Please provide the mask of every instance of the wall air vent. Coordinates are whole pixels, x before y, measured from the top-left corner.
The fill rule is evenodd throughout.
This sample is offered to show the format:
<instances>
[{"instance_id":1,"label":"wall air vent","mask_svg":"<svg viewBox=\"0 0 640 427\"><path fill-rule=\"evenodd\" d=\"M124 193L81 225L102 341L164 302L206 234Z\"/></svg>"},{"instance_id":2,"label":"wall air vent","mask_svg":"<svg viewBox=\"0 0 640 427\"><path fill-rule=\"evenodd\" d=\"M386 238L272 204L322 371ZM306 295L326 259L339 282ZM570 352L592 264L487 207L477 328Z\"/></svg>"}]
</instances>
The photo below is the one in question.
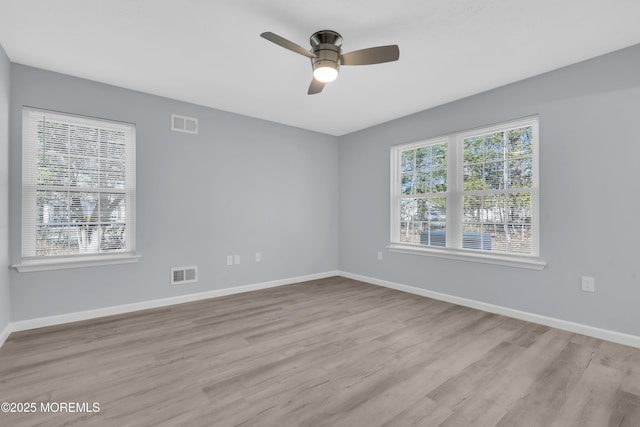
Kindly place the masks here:
<instances>
[{"instance_id":1,"label":"wall air vent","mask_svg":"<svg viewBox=\"0 0 640 427\"><path fill-rule=\"evenodd\" d=\"M198 122L196 118L194 118L172 114L171 117L171 129L174 131L196 134L198 133Z\"/></svg>"},{"instance_id":2,"label":"wall air vent","mask_svg":"<svg viewBox=\"0 0 640 427\"><path fill-rule=\"evenodd\" d=\"M197 266L190 267L171 268L171 285L176 285L197 282L198 279Z\"/></svg>"}]
</instances>

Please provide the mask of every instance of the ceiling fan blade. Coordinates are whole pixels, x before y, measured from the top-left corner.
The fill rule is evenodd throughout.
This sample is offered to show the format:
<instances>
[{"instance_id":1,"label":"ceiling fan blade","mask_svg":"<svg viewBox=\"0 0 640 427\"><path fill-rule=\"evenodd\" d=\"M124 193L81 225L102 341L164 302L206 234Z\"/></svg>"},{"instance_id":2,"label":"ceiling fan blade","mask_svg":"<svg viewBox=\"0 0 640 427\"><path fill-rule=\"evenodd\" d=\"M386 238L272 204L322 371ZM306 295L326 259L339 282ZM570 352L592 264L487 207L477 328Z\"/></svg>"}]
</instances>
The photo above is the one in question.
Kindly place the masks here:
<instances>
[{"instance_id":1,"label":"ceiling fan blade","mask_svg":"<svg viewBox=\"0 0 640 427\"><path fill-rule=\"evenodd\" d=\"M308 95L316 94L321 92L323 89L325 85L325 83L319 81L314 78L311 83L308 90Z\"/></svg>"},{"instance_id":2,"label":"ceiling fan blade","mask_svg":"<svg viewBox=\"0 0 640 427\"><path fill-rule=\"evenodd\" d=\"M317 56L308 50L304 49L303 47L288 40L271 32L264 32L260 36L278 45L301 55L311 58L315 58Z\"/></svg>"},{"instance_id":3,"label":"ceiling fan blade","mask_svg":"<svg viewBox=\"0 0 640 427\"><path fill-rule=\"evenodd\" d=\"M389 45L385 46L380 46L359 50L344 54L340 58L342 65L365 65L382 63L395 61L399 59L399 47L396 45Z\"/></svg>"}]
</instances>

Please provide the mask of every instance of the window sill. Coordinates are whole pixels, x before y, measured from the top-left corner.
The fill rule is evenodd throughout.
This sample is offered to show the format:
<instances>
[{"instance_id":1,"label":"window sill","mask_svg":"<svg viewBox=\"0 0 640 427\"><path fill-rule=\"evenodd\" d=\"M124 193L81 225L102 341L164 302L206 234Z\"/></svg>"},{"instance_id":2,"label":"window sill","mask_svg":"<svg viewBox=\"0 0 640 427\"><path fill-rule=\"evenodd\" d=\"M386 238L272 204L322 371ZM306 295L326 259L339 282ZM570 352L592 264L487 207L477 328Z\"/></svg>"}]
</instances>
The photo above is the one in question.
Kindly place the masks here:
<instances>
[{"instance_id":1,"label":"window sill","mask_svg":"<svg viewBox=\"0 0 640 427\"><path fill-rule=\"evenodd\" d=\"M504 254L495 254L483 253L479 251L453 249L449 248L445 249L441 249L418 246L398 244L391 244L386 247L390 252L411 254L464 261L468 261L496 265L537 270L543 270L546 265L546 261L536 257L516 256Z\"/></svg>"},{"instance_id":2,"label":"window sill","mask_svg":"<svg viewBox=\"0 0 640 427\"><path fill-rule=\"evenodd\" d=\"M95 255L51 258L23 259L21 264L11 265L19 272L30 272L54 270L100 266L134 263L137 263L141 257L134 254L120 254L116 255Z\"/></svg>"}]
</instances>

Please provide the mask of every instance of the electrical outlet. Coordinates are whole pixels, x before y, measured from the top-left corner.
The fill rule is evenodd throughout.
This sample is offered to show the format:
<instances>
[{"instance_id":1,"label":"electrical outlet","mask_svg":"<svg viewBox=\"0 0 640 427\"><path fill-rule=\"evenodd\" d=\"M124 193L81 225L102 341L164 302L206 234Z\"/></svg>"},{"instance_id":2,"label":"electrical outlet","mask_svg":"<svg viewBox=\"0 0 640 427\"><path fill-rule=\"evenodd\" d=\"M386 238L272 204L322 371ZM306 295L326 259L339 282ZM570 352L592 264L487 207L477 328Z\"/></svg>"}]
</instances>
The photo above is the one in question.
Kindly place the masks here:
<instances>
[{"instance_id":1,"label":"electrical outlet","mask_svg":"<svg viewBox=\"0 0 640 427\"><path fill-rule=\"evenodd\" d=\"M226 259L227 265L229 266L233 265L234 261L234 259L232 255L228 255Z\"/></svg>"},{"instance_id":2,"label":"electrical outlet","mask_svg":"<svg viewBox=\"0 0 640 427\"><path fill-rule=\"evenodd\" d=\"M592 293L595 292L595 279L592 277L582 276L581 279L581 290L584 292L588 292Z\"/></svg>"},{"instance_id":3,"label":"electrical outlet","mask_svg":"<svg viewBox=\"0 0 640 427\"><path fill-rule=\"evenodd\" d=\"M378 261L382 261L383 259L383 253L382 251L378 251L377 253L377 257Z\"/></svg>"},{"instance_id":4,"label":"electrical outlet","mask_svg":"<svg viewBox=\"0 0 640 427\"><path fill-rule=\"evenodd\" d=\"M234 255L233 258L233 263L237 265L241 264L240 263L240 255Z\"/></svg>"},{"instance_id":5,"label":"electrical outlet","mask_svg":"<svg viewBox=\"0 0 640 427\"><path fill-rule=\"evenodd\" d=\"M257 263L261 262L261 254L260 252L256 252L255 257L255 262Z\"/></svg>"}]
</instances>

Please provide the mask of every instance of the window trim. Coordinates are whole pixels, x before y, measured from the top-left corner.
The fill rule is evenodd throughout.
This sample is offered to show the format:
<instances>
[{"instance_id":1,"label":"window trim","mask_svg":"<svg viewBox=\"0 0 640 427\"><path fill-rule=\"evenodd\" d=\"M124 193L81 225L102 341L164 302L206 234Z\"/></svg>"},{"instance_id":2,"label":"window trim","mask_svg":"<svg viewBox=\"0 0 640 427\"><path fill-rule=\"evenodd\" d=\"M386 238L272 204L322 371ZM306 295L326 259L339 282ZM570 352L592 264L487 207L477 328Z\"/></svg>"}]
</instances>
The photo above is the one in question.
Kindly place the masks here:
<instances>
[{"instance_id":1,"label":"window trim","mask_svg":"<svg viewBox=\"0 0 640 427\"><path fill-rule=\"evenodd\" d=\"M136 129L135 124L107 119L84 116L80 115L24 106L22 110L22 173L21 190L22 194L21 231L21 262L11 266L21 272L41 271L107 265L133 263L138 262L140 256L135 253L135 232L136 210L135 206L136 192L136 173L135 169L136 161ZM127 210L130 214L130 219L127 223L127 250L119 252L109 252L86 254L77 254L46 256L37 256L31 253L35 248L35 243L25 242L25 236L31 233L31 227L37 227L37 218L35 214L35 196L38 184L34 181L34 158L25 154L25 147L27 135L30 131L30 123L24 118L33 113L53 116L55 120L70 121L91 126L98 126L102 123L111 128L121 128L128 134L127 155L127 162L131 170L127 172L128 187L125 191L127 202Z\"/></svg>"},{"instance_id":2,"label":"window trim","mask_svg":"<svg viewBox=\"0 0 640 427\"><path fill-rule=\"evenodd\" d=\"M19 272L32 272L64 269L77 268L123 264L136 263L140 260L141 256L127 252L121 252L116 254L84 255L71 255L67 257L45 257L23 258L22 263L11 265Z\"/></svg>"},{"instance_id":3,"label":"window trim","mask_svg":"<svg viewBox=\"0 0 640 427\"><path fill-rule=\"evenodd\" d=\"M416 245L390 243L386 248L389 252L407 254L426 256L437 258L456 260L521 268L537 270L543 270L546 266L547 262L538 257L528 256L515 256L501 253L499 254L490 254L485 252L462 249L424 247Z\"/></svg>"},{"instance_id":4,"label":"window trim","mask_svg":"<svg viewBox=\"0 0 640 427\"><path fill-rule=\"evenodd\" d=\"M394 145L391 147L390 164L390 243L386 247L389 252L409 254L522 268L541 270L545 268L546 262L540 256L539 187L539 117L535 115L500 123L452 133L418 141ZM539 201L532 206L532 223L537 228L533 254L494 253L456 247L453 242L461 242L463 215L461 204L464 196L463 183L459 176L464 160L461 152L464 138L524 126L534 127L533 167L535 171L533 192ZM400 242L400 212L399 205L401 196L400 191L400 157L402 151L443 142L447 142L448 167L447 172L447 191L440 194L446 198L447 219L445 227L447 238L446 247L436 247Z\"/></svg>"}]
</instances>

